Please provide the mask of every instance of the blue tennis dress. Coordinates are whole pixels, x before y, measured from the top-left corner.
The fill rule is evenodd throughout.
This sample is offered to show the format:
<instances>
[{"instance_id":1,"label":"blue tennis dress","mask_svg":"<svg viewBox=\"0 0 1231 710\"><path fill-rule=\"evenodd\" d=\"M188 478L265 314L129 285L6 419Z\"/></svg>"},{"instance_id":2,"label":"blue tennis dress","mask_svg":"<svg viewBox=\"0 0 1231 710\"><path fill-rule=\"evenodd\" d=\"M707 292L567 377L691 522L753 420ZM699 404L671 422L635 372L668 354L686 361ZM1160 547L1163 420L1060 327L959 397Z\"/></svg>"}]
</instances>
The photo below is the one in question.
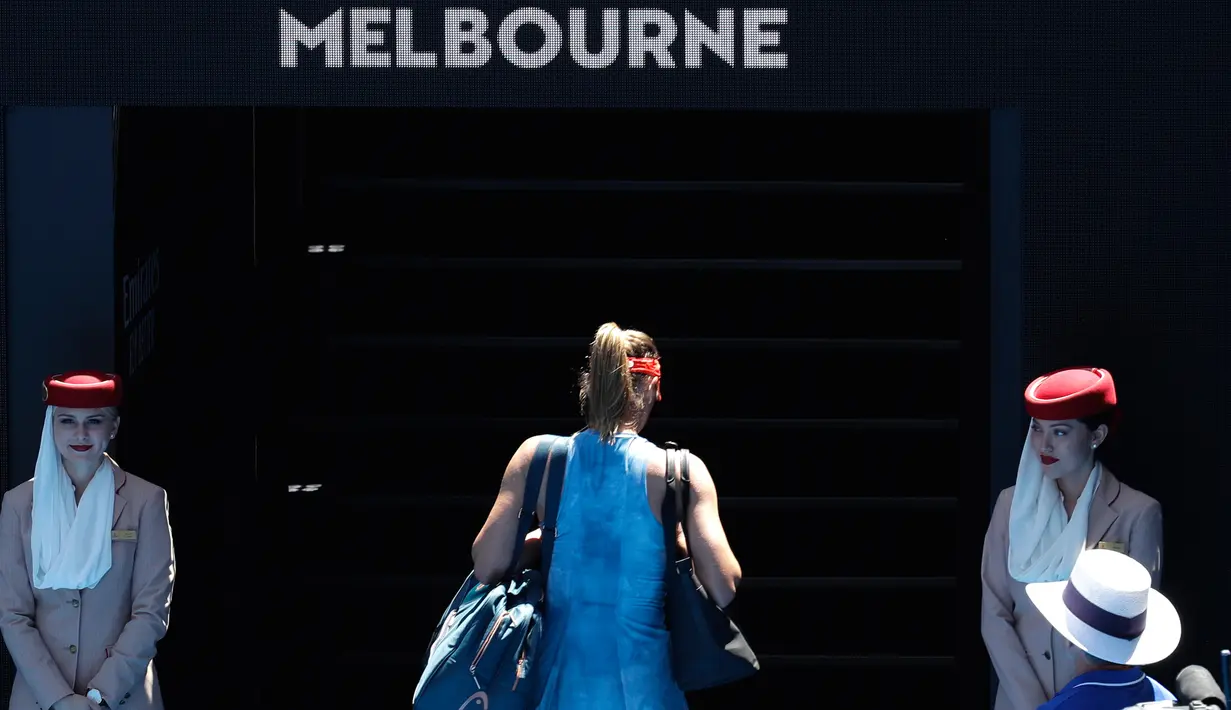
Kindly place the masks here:
<instances>
[{"instance_id":1,"label":"blue tennis dress","mask_svg":"<svg viewBox=\"0 0 1231 710\"><path fill-rule=\"evenodd\" d=\"M653 450L647 440L632 434L617 435L612 444L604 444L592 429L572 436L558 515L558 531L547 587L547 607L541 651L536 674L542 694L539 710L672 710L687 708L683 693L673 681L669 653L669 636L664 624L664 605L666 557L663 530L646 501L646 458Z\"/></svg>"}]
</instances>

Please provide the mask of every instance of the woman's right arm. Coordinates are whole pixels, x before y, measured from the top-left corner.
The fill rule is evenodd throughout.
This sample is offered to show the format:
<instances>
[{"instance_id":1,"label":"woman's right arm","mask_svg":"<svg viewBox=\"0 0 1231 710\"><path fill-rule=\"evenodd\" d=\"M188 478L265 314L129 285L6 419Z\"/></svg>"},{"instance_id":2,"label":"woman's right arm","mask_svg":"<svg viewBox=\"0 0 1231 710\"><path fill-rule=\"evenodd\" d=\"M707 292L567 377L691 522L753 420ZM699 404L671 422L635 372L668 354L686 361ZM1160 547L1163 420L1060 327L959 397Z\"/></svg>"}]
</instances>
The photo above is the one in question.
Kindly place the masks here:
<instances>
[{"instance_id":1,"label":"woman's right arm","mask_svg":"<svg viewBox=\"0 0 1231 710\"><path fill-rule=\"evenodd\" d=\"M1007 563L1007 539L1008 521L1011 502L1011 490L1005 489L998 498L985 538L981 564L982 597L981 628L984 641L1000 684L1013 710L1034 710L1048 701L1045 692L1037 678L1016 629Z\"/></svg>"},{"instance_id":2,"label":"woman's right arm","mask_svg":"<svg viewBox=\"0 0 1231 710\"><path fill-rule=\"evenodd\" d=\"M720 607L726 607L733 601L742 573L739 563L730 547L719 516L716 488L710 473L702 460L690 452L688 463L692 494L689 498L689 506L685 514L687 525L687 537L694 569L699 580L711 599Z\"/></svg>"},{"instance_id":3,"label":"woman's right arm","mask_svg":"<svg viewBox=\"0 0 1231 710\"><path fill-rule=\"evenodd\" d=\"M74 694L48 650L34 623L35 601L25 560L18 512L13 505L10 494L6 493L0 506L0 633L18 670L29 685L39 707L51 708L59 701Z\"/></svg>"}]
</instances>

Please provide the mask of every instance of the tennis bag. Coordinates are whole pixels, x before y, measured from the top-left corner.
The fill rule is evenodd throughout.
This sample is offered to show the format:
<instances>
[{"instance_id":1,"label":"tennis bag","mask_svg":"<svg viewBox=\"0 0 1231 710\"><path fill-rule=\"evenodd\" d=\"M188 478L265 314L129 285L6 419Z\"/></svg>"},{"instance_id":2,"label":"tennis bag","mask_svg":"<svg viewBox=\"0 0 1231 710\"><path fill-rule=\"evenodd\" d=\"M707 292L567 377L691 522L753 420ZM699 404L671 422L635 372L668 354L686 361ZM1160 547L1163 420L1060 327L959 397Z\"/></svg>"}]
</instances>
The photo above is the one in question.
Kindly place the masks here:
<instances>
[{"instance_id":1,"label":"tennis bag","mask_svg":"<svg viewBox=\"0 0 1231 710\"><path fill-rule=\"evenodd\" d=\"M667 453L666 490L661 511L668 559L667 579L666 620L670 635L672 668L676 683L682 690L691 691L715 687L747 678L759 670L759 662L740 629L722 608L712 601L695 575L690 555L676 561L676 525L685 521L691 493L687 449L681 449L673 442L665 442ZM685 539L690 552L692 546L684 524Z\"/></svg>"},{"instance_id":2,"label":"tennis bag","mask_svg":"<svg viewBox=\"0 0 1231 710\"><path fill-rule=\"evenodd\" d=\"M535 682L528 677L534 666L542 632L546 582L550 565L569 439L559 437L539 444L528 472L512 560L504 579L495 585L482 584L472 571L446 609L434 632L426 655L425 666L414 693L413 706L420 710L528 710L538 704ZM539 569L516 570L537 504L543 475L549 476Z\"/></svg>"}]
</instances>

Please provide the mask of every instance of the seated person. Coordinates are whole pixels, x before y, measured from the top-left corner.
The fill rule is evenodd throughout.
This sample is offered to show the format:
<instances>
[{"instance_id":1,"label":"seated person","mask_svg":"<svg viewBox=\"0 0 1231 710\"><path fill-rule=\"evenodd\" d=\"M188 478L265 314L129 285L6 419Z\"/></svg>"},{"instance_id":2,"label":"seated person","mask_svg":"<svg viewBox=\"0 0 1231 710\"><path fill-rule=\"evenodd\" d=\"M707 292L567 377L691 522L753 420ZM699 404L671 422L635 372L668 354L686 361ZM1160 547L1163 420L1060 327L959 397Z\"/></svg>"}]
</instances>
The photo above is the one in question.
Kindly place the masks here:
<instances>
[{"instance_id":1,"label":"seated person","mask_svg":"<svg viewBox=\"0 0 1231 710\"><path fill-rule=\"evenodd\" d=\"M1093 549L1080 553L1068 581L1034 583L1026 585L1026 594L1054 629L1085 653L1079 660L1079 674L1038 710L1120 710L1142 702L1176 701L1173 694L1141 670L1140 666L1163 661L1177 648L1181 634L1180 620L1172 603L1152 587L1150 573L1141 563L1126 555L1107 549Z\"/></svg>"}]
</instances>

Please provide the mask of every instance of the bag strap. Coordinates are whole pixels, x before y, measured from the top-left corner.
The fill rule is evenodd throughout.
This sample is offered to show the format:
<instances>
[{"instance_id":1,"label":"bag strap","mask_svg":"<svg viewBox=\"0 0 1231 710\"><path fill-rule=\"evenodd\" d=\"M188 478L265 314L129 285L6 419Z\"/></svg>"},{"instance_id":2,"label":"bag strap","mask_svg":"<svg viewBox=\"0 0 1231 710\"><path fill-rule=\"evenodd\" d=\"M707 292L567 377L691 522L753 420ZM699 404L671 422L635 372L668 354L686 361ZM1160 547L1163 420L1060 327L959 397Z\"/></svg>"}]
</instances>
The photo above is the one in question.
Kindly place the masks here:
<instances>
[{"instance_id":1,"label":"bag strap","mask_svg":"<svg viewBox=\"0 0 1231 710\"><path fill-rule=\"evenodd\" d=\"M564 436L541 441L538 445L528 471L523 494L523 503L518 515L518 528L513 551L506 578L520 572L516 567L523 551L525 538L536 515L538 498L544 475L548 475L548 486L545 515L550 524L551 536L547 536L548 525L541 525L544 529L541 570L545 577L548 568L555 535L555 523L561 495L565 466L567 462L568 439Z\"/></svg>"},{"instance_id":2,"label":"bag strap","mask_svg":"<svg viewBox=\"0 0 1231 710\"><path fill-rule=\"evenodd\" d=\"M557 531L557 521L568 455L569 438L559 437L551 444L547 497L545 503L545 519L539 523L542 531L540 571L546 581L552 558Z\"/></svg>"},{"instance_id":3,"label":"bag strap","mask_svg":"<svg viewBox=\"0 0 1231 710\"><path fill-rule=\"evenodd\" d=\"M661 513L663 524L667 556L670 565L674 563L677 540L676 533L676 524L683 524L684 534L687 554L691 555L691 545L687 535L686 515L689 494L691 487L688 469L688 450L679 448L675 442L664 442L667 458L666 467L666 488Z\"/></svg>"}]
</instances>

